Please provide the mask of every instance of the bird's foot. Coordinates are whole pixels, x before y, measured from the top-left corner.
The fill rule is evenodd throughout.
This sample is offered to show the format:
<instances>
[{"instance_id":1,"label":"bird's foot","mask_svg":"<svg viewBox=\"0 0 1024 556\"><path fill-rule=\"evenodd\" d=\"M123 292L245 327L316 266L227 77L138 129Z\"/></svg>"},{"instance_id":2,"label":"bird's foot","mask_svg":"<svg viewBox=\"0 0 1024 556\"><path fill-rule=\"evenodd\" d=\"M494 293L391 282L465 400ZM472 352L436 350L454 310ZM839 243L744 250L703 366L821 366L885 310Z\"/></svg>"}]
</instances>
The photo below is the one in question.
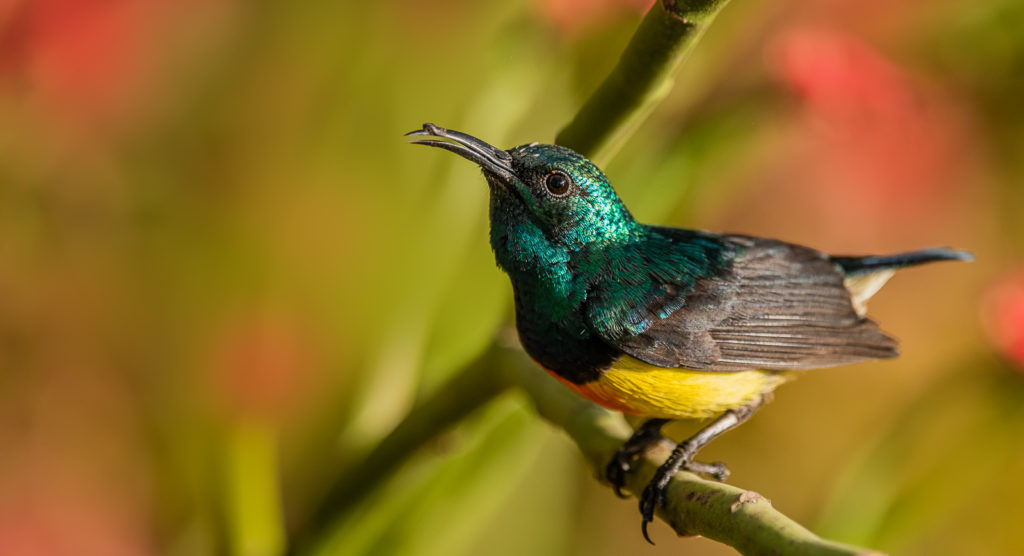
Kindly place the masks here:
<instances>
[{"instance_id":1,"label":"bird's foot","mask_svg":"<svg viewBox=\"0 0 1024 556\"><path fill-rule=\"evenodd\" d=\"M656 509L664 503L668 486L676 473L684 469L698 473L710 475L720 480L724 479L728 474L728 468L723 463L714 463L710 464L692 461L700 445L689 441L678 444L669 457L659 468L640 496L639 507L642 517L642 532L645 539L653 545L647 530L647 525L653 520Z\"/></svg>"},{"instance_id":2,"label":"bird's foot","mask_svg":"<svg viewBox=\"0 0 1024 556\"><path fill-rule=\"evenodd\" d=\"M680 470L684 469L699 474L708 476L722 482L729 476L730 472L727 466L720 462L708 463L693 461L673 461L671 457L666 463L661 466L640 495L639 506L642 517L642 530L644 537L649 543L654 544L647 531L647 524L652 521L657 507L664 503L667 488L673 476ZM621 449L609 463L606 469L606 475L620 497L625 497L620 490L633 459L632 456L624 456Z\"/></svg>"},{"instance_id":3,"label":"bird's foot","mask_svg":"<svg viewBox=\"0 0 1024 556\"><path fill-rule=\"evenodd\" d=\"M640 426L634 433L617 451L605 468L605 477L612 486L617 496L624 498L628 497L621 490L625 486L626 476L631 469L635 458L653 444L665 439L660 435L660 429L664 424L666 420L658 419L652 419Z\"/></svg>"},{"instance_id":4,"label":"bird's foot","mask_svg":"<svg viewBox=\"0 0 1024 556\"><path fill-rule=\"evenodd\" d=\"M749 404L726 412L687 440L678 444L669 457L659 468L641 495L639 504L642 517L642 529L645 539L653 544L647 532L647 524L653 520L654 513L658 506L664 504L667 487L674 475L683 468L698 473L708 475L720 481L724 480L729 474L728 468L722 463L702 463L693 461L696 453L713 439L726 431L746 421L767 400L767 396L762 396Z\"/></svg>"}]
</instances>

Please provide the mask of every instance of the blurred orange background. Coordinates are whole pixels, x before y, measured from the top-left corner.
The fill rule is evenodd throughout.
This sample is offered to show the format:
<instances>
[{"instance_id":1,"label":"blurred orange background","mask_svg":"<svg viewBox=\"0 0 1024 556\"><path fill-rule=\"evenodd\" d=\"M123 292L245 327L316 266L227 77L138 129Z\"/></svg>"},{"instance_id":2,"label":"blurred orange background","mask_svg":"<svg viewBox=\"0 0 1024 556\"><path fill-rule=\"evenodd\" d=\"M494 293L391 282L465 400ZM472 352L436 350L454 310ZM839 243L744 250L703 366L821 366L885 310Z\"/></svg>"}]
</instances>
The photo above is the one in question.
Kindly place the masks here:
<instances>
[{"instance_id":1,"label":"blurred orange background","mask_svg":"<svg viewBox=\"0 0 1024 556\"><path fill-rule=\"evenodd\" d=\"M487 190L472 164L408 145L401 135L429 121L471 133L500 146L551 140L614 63L650 0L532 0L512 2L311 2L13 0L0 4L0 553L33 555L276 554L283 550L285 520L305 513L338 467L360 458L419 401L483 350L510 315L510 290L487 245ZM737 0L724 10L681 71L672 93L605 169L630 208L644 222L777 237L839 254L887 253L939 244L969 249L978 261L907 270L874 299L870 313L903 342L901 359L811 373L780 391L767 411L707 449L707 458L730 462L733 483L760 492L784 512L823 536L901 554L1024 553L1017 501L1024 490L1024 2ZM679 539L659 523L656 548L643 543L634 501L622 502L593 479L568 438L539 419L519 393L509 393L410 460L379 492L341 519L320 552L343 554L729 554L731 549L703 539Z\"/></svg>"}]
</instances>

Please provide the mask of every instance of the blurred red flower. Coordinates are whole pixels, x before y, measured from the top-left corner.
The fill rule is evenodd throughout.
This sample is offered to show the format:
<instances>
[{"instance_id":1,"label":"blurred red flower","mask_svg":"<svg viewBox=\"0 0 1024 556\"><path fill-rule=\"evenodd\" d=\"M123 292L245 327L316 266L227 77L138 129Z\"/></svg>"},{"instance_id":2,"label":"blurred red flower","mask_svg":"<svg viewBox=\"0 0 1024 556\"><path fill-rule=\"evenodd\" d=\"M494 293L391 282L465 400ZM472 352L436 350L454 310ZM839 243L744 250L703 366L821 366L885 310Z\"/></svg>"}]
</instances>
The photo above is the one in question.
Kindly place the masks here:
<instances>
[{"instance_id":1,"label":"blurred red flower","mask_svg":"<svg viewBox=\"0 0 1024 556\"><path fill-rule=\"evenodd\" d=\"M216 16L231 2L197 2L192 0L11 0L0 4L0 94L10 95L20 103L24 102L46 118L53 129L94 136L102 135L138 125L146 110L166 93L168 63L183 55L201 35L205 25L222 20Z\"/></svg>"},{"instance_id":2,"label":"blurred red flower","mask_svg":"<svg viewBox=\"0 0 1024 556\"><path fill-rule=\"evenodd\" d=\"M93 123L102 123L122 112L136 101L145 79L146 68L151 65L154 44L151 40L167 3L136 0L111 0L100 2L85 0L16 0L7 20L0 43L0 76L44 104L46 110L56 110L59 117L73 117Z\"/></svg>"},{"instance_id":3,"label":"blurred red flower","mask_svg":"<svg viewBox=\"0 0 1024 556\"><path fill-rule=\"evenodd\" d=\"M234 319L221 329L215 336L211 354L211 366L216 388L228 410L237 415L270 419L279 419L287 415L306 399L311 389L315 369L312 343L306 331L293 317L272 312L259 312Z\"/></svg>"},{"instance_id":4,"label":"blurred red flower","mask_svg":"<svg viewBox=\"0 0 1024 556\"><path fill-rule=\"evenodd\" d=\"M905 71L858 38L838 30L799 27L780 33L771 48L770 67L777 78L800 102L804 109L810 146L806 166L816 170L829 181L843 183L846 187L828 188L833 194L842 194L852 210L886 210L891 215L920 210L962 175L958 170L963 161L963 141L958 136L958 125L947 105L908 76Z\"/></svg>"},{"instance_id":5,"label":"blurred red flower","mask_svg":"<svg viewBox=\"0 0 1024 556\"><path fill-rule=\"evenodd\" d=\"M1024 371L1024 268L1005 277L997 283L987 293L983 307L983 322L991 341L998 351L1017 365L1019 370Z\"/></svg>"}]
</instances>

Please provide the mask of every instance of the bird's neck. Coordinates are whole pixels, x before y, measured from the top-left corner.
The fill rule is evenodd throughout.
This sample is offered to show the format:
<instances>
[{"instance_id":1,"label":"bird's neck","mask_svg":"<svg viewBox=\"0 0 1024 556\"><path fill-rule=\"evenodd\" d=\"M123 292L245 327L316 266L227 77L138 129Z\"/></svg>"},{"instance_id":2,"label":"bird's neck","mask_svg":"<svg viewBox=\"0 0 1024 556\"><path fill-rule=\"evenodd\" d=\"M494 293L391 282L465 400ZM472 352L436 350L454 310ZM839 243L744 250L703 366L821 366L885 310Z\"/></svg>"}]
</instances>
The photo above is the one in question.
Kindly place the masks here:
<instances>
[{"instance_id":1,"label":"bird's neck","mask_svg":"<svg viewBox=\"0 0 1024 556\"><path fill-rule=\"evenodd\" d=\"M491 240L498 265L509 275L515 293L517 329L525 350L541 365L569 381L580 384L596 379L602 369L607 368L618 354L617 350L607 345L588 329L581 307L586 298L589 282L589 278L576 272L576 264L587 251L551 243L539 228L528 222L510 226L492 222Z\"/></svg>"},{"instance_id":2,"label":"bird's neck","mask_svg":"<svg viewBox=\"0 0 1024 556\"><path fill-rule=\"evenodd\" d=\"M571 266L575 253L568 247L550 242L540 228L527 221L509 224L492 221L491 242L497 264L509 275L518 296L527 296L530 301L549 308L554 318L563 318L571 314L585 298L586 285L577 281Z\"/></svg>"}]
</instances>

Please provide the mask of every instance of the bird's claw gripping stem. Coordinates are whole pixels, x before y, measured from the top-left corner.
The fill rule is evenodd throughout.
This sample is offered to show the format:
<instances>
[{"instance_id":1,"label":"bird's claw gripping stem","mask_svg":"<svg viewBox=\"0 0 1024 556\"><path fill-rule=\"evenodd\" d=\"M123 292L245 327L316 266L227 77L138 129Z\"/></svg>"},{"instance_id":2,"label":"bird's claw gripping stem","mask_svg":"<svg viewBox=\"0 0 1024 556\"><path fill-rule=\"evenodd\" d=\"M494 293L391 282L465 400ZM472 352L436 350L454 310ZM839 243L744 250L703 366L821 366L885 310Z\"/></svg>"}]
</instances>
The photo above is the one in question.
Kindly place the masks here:
<instances>
[{"instance_id":1,"label":"bird's claw gripping stem","mask_svg":"<svg viewBox=\"0 0 1024 556\"><path fill-rule=\"evenodd\" d=\"M659 468L640 496L639 506L642 517L642 531L646 540L654 545L647 532L647 524L653 521L654 514L658 506L664 503L666 496L666 490L674 475L684 469L698 473L709 475L719 480L724 480L729 474L728 468L722 463L707 464L692 461L698 451L722 433L746 421L759 408L768 401L769 397L762 395L749 404L726 412L687 440L678 444L667 459ZM639 428L634 437L641 432ZM633 438L625 444L629 445Z\"/></svg>"},{"instance_id":2,"label":"bird's claw gripping stem","mask_svg":"<svg viewBox=\"0 0 1024 556\"><path fill-rule=\"evenodd\" d=\"M663 419L650 419L636 429L633 434L616 452L605 468L605 477L612 486L617 496L621 498L627 498L622 489L625 485L626 474L632 469L632 463L634 459L651 445L662 440L660 429L669 420Z\"/></svg>"}]
</instances>

